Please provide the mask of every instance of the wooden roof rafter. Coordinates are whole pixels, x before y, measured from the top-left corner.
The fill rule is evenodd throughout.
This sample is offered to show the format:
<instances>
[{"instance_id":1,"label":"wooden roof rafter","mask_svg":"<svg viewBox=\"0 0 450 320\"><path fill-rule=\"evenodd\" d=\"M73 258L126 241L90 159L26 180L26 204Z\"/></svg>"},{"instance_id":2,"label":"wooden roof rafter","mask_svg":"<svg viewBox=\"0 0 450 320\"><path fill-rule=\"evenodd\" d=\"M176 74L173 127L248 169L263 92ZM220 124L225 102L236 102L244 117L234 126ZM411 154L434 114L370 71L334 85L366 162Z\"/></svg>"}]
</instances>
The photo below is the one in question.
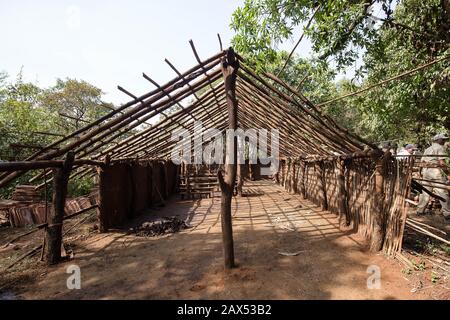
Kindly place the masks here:
<instances>
[{"instance_id":1,"label":"wooden roof rafter","mask_svg":"<svg viewBox=\"0 0 450 320\"><path fill-rule=\"evenodd\" d=\"M99 161L108 154L112 160L125 159L144 159L150 157L169 157L172 146L177 142L169 139L173 131L178 129L193 130L197 121L202 121L205 130L216 128L222 132L226 129L227 118L226 95L223 82L222 65L228 50L223 50L202 62L192 41L190 45L198 64L182 74L168 59L164 60L175 72L177 76L163 85L159 84L143 72L143 77L157 88L138 97L128 92L133 99L102 117L45 147L26 159L28 161L57 160L69 151L74 152L77 157L89 157L93 160ZM257 128L279 128L280 144L280 152L283 156L322 157L348 154L360 151L365 147L376 149L375 146L348 131L312 103L302 94L272 74L256 72L246 65L245 59L236 54L239 67L237 71L236 92L238 103L238 124L242 129ZM21 175L22 171L0 173L0 187ZM77 167L72 176L81 176L90 173L89 169ZM139 127L161 114L163 118L143 129ZM34 182L45 177L41 172L29 181ZM184 103L191 96L195 100L184 106ZM173 106L179 107L175 112L167 113Z\"/></svg>"}]
</instances>

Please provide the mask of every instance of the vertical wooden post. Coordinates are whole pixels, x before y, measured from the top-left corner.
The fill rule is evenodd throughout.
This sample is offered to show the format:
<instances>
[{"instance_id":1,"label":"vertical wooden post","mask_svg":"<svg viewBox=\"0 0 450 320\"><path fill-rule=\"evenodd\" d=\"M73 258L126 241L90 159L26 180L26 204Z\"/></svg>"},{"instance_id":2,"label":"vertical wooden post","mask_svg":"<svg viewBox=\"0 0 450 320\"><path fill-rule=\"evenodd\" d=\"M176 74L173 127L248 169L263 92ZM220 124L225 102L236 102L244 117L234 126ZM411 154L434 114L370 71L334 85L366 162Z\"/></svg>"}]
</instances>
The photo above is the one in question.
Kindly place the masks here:
<instances>
[{"instance_id":1,"label":"vertical wooden post","mask_svg":"<svg viewBox=\"0 0 450 320\"><path fill-rule=\"evenodd\" d=\"M53 207L48 218L48 225L46 229L45 242L46 253L45 254L45 260L49 265L58 263L61 259L62 234L62 230L66 197L67 193L67 187L70 174L74 161L75 156L73 152L68 152L62 167L53 169L53 199L52 197Z\"/></svg>"},{"instance_id":2,"label":"vertical wooden post","mask_svg":"<svg viewBox=\"0 0 450 320\"><path fill-rule=\"evenodd\" d=\"M297 167L297 163L295 159L293 159L292 164L292 178L291 183L292 193L295 194L296 194L298 190L297 191L298 179L297 180L298 173L296 167Z\"/></svg>"},{"instance_id":3,"label":"vertical wooden post","mask_svg":"<svg viewBox=\"0 0 450 320\"><path fill-rule=\"evenodd\" d=\"M325 169L325 165L324 161L319 161L318 164L319 172L318 176L319 184L322 194L322 201L321 206L322 210L328 210L328 206L326 188Z\"/></svg>"},{"instance_id":4,"label":"vertical wooden post","mask_svg":"<svg viewBox=\"0 0 450 320\"><path fill-rule=\"evenodd\" d=\"M287 167L286 171L286 175L284 183L285 190L289 193L291 193L292 189L291 187L292 179L291 180L292 174L291 170L292 168L292 163L291 158L287 158L286 161Z\"/></svg>"},{"instance_id":5,"label":"vertical wooden post","mask_svg":"<svg viewBox=\"0 0 450 320\"><path fill-rule=\"evenodd\" d=\"M385 235L384 216L384 202L385 198L384 189L384 178L387 162L391 155L388 150L384 155L376 160L375 172L374 176L375 182L374 187L373 210L372 210L374 217L374 226L371 237L370 250L373 252L377 252L381 250L383 245Z\"/></svg>"},{"instance_id":6,"label":"vertical wooden post","mask_svg":"<svg viewBox=\"0 0 450 320\"><path fill-rule=\"evenodd\" d=\"M225 163L226 174L224 178L222 172L218 170L218 178L221 190L221 216L222 236L224 252L225 268L229 269L235 267L234 256L234 249L232 229L231 202L236 179L237 167L237 140L235 136L234 140L233 163ZM229 125L229 129L237 130L237 112L238 104L235 91L236 85L237 72L239 65L232 47L227 50L227 57L222 63L222 67L226 97Z\"/></svg>"},{"instance_id":7,"label":"vertical wooden post","mask_svg":"<svg viewBox=\"0 0 450 320\"><path fill-rule=\"evenodd\" d=\"M164 180L165 185L164 192L164 196L166 199L168 198L170 193L169 190L169 185L168 170L168 166L167 161L162 161L163 168Z\"/></svg>"},{"instance_id":8,"label":"vertical wooden post","mask_svg":"<svg viewBox=\"0 0 450 320\"><path fill-rule=\"evenodd\" d=\"M301 194L303 199L306 199L306 183L305 185L306 177L306 172L307 174L306 167L306 163L304 160L300 160L300 167L301 175L300 188Z\"/></svg>"},{"instance_id":9,"label":"vertical wooden post","mask_svg":"<svg viewBox=\"0 0 450 320\"><path fill-rule=\"evenodd\" d=\"M345 160L341 159L337 159L336 162L337 167L338 193L339 197L338 201L339 205L339 219L341 224L347 226L350 224L349 210L348 205L348 193L346 189L345 176Z\"/></svg>"},{"instance_id":10,"label":"vertical wooden post","mask_svg":"<svg viewBox=\"0 0 450 320\"><path fill-rule=\"evenodd\" d=\"M106 175L106 171L110 164L110 156L106 154L104 161L104 167L99 167L98 171L99 177L99 196L98 211L99 231L103 233L108 231L109 226L105 204L107 200L107 192Z\"/></svg>"}]
</instances>

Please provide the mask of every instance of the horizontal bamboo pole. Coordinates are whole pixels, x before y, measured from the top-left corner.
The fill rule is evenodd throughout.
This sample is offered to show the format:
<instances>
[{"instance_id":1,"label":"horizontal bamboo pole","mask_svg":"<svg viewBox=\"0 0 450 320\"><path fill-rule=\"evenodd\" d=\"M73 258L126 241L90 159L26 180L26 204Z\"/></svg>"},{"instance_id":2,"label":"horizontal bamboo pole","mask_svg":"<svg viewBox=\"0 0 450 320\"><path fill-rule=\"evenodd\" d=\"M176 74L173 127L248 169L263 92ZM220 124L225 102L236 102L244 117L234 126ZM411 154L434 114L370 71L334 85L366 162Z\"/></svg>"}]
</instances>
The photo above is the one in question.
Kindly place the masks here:
<instances>
[{"instance_id":1,"label":"horizontal bamboo pole","mask_svg":"<svg viewBox=\"0 0 450 320\"><path fill-rule=\"evenodd\" d=\"M450 241L447 240L434 234L427 230L415 224L409 220L406 220L406 225L408 226L412 229L418 232L426 235L440 241L446 243L444 244L450 245Z\"/></svg>"}]
</instances>

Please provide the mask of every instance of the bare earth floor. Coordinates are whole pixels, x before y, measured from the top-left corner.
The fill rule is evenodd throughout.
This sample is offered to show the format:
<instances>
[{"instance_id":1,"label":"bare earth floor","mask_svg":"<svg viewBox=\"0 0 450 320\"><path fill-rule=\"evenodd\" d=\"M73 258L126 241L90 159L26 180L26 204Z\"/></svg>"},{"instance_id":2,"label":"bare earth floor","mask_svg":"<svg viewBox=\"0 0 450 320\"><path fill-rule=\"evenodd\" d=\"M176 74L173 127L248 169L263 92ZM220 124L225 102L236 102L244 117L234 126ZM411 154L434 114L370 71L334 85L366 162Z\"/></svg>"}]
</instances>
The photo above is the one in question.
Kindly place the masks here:
<instances>
[{"instance_id":1,"label":"bare earth floor","mask_svg":"<svg viewBox=\"0 0 450 320\"><path fill-rule=\"evenodd\" d=\"M411 287L401 273L402 266L380 254L370 253L359 235L339 230L336 215L324 212L308 201L302 200L299 195L291 195L270 181L247 182L244 191L248 196L233 199L233 222L236 260L239 266L231 271L223 270L220 218L220 196L199 200L180 200L177 196L163 208L158 210L157 215L178 216L185 218L192 227L176 234L158 238L140 237L124 232L113 232L106 234L98 234L76 243L74 259L51 268L34 283L26 285L20 293L21 297L31 299L41 298L48 299L290 299L422 299L427 297L420 293L411 293ZM66 286L66 268L73 263L81 267L82 290L68 290ZM367 289L367 269L372 264L381 269L381 289ZM141 218L136 223L151 219L156 216L154 211ZM299 253L294 256L286 256L279 253Z\"/></svg>"}]
</instances>

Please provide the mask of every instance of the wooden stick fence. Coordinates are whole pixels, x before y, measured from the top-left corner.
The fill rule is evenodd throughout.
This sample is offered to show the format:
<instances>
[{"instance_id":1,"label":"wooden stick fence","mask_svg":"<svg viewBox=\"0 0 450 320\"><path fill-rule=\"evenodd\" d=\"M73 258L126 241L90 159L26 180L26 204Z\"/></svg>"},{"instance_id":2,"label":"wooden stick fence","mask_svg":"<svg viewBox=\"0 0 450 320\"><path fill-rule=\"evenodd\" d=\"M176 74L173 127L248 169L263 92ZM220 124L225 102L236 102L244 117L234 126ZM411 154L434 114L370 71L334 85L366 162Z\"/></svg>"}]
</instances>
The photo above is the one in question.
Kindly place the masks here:
<instances>
[{"instance_id":1,"label":"wooden stick fence","mask_svg":"<svg viewBox=\"0 0 450 320\"><path fill-rule=\"evenodd\" d=\"M342 225L351 226L371 242L371 250L376 251L382 250L389 255L394 255L401 250L404 229L406 221L406 214L405 199L409 191L413 164L413 159L397 161L388 153L382 155L367 157L336 157L332 159L309 160L304 158L289 158L280 162L280 166L277 176L279 183L285 187L287 191L301 194L304 198L309 199L319 206L324 210L328 210L339 215Z\"/></svg>"}]
</instances>

